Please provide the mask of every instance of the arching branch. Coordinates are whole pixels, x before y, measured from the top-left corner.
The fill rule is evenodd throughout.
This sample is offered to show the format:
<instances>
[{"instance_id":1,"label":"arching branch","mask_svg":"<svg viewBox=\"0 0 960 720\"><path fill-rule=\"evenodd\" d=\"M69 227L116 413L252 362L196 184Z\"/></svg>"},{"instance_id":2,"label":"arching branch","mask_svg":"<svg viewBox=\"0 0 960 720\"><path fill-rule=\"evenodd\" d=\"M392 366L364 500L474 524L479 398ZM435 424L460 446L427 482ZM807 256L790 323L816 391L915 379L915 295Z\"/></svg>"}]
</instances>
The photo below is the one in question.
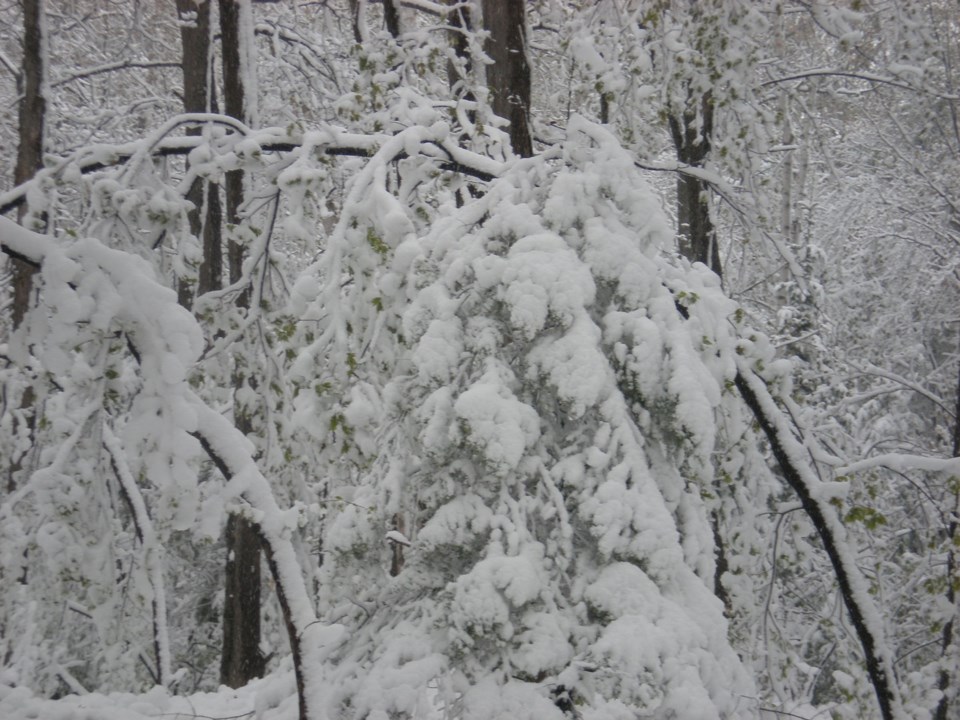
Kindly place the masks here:
<instances>
[{"instance_id":1,"label":"arching branch","mask_svg":"<svg viewBox=\"0 0 960 720\"><path fill-rule=\"evenodd\" d=\"M886 646L880 615L869 594L865 580L859 570L850 548L845 541L843 528L827 497L818 491L820 482L805 464L804 450L794 436L763 381L740 360L735 381L737 389L766 437L783 476L800 501L804 511L814 525L832 565L844 602L864 654L864 660L884 720L893 720L899 716L899 695L895 683L892 659Z\"/></svg>"},{"instance_id":2,"label":"arching branch","mask_svg":"<svg viewBox=\"0 0 960 720\"><path fill-rule=\"evenodd\" d=\"M40 175L55 176L72 164L82 174L89 174L103 169L125 165L133 158L184 156L207 141L198 136L170 137L169 133L180 127L208 123L224 125L234 130L237 134L222 141L222 151L229 151L231 145L242 136L253 137L258 140L261 151L267 153L295 152L303 145L303 136L291 135L279 128L268 128L253 135L242 123L223 115L211 114L188 114L175 117L165 125L155 141L149 144L149 149L141 142L112 145L101 144L81 149L47 167ZM419 144L417 155L432 159L440 171L461 173L483 182L490 182L502 172L503 164L487 157L460 147L449 140L442 142L428 140ZM313 147L330 156L373 157L379 146L390 139L392 135L360 135L348 133L337 128L326 128L328 136L326 143L313 143ZM0 216L21 206L25 202L29 183L24 183L0 195ZM399 161L410 157L405 150L396 154L392 161Z\"/></svg>"}]
</instances>

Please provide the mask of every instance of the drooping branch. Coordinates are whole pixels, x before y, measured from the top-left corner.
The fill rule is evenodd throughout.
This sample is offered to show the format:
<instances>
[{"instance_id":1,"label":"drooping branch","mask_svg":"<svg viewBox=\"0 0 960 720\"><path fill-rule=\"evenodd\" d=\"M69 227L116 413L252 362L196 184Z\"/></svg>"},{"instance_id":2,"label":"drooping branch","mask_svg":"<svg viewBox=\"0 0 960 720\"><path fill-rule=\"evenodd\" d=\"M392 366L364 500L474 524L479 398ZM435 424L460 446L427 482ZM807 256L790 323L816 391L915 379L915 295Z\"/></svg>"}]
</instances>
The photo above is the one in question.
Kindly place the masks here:
<instances>
[{"instance_id":1,"label":"drooping branch","mask_svg":"<svg viewBox=\"0 0 960 720\"><path fill-rule=\"evenodd\" d=\"M233 424L194 394L184 380L169 387L169 392L176 393L196 419L182 430L196 438L226 479L225 499L241 500L251 509L248 518L256 525L268 557L268 564L274 577L294 655L301 720L321 718L320 710L312 711L318 700L309 693L304 678L318 672L324 646L337 642L335 626L319 625L290 535L297 524L298 509L282 510L273 495L270 484L257 467L249 441ZM51 259L59 267L76 267L76 273L70 282L79 284L83 276L93 274L101 282L110 282L114 288L135 288L139 298L151 298L149 312L129 295L113 320L128 340L133 355L146 367L148 356L154 369L160 366L158 356L170 356L168 332L176 336L175 347L182 345L186 335L200 335L192 315L177 304L175 294L159 285L146 273L140 274L139 266L125 261L126 253L107 248L93 240L74 243L69 253L52 238L29 230L0 216L0 242L5 252L19 256L37 267ZM58 455L65 457L67 444ZM190 353L199 354L199 345Z\"/></svg>"},{"instance_id":2,"label":"drooping branch","mask_svg":"<svg viewBox=\"0 0 960 720\"><path fill-rule=\"evenodd\" d=\"M881 617L869 594L866 582L856 564L856 559L844 539L845 531L826 495L818 491L822 484L803 460L804 452L763 381L743 361L739 361L735 381L736 387L766 437L783 476L800 501L804 511L814 525L832 565L846 608L863 651L868 674L875 691L882 717L886 720L894 720L902 716L891 655L885 643Z\"/></svg>"},{"instance_id":3,"label":"drooping branch","mask_svg":"<svg viewBox=\"0 0 960 720\"><path fill-rule=\"evenodd\" d=\"M126 165L132 158L184 156L208 141L199 136L169 137L164 134L145 151L143 142L112 145L101 144L81 149L41 171L40 175L56 177L68 167L74 167L82 174L89 174L111 167ZM303 135L291 135L279 128L266 128L253 134L240 122L223 115L213 114L189 114L178 116L166 124L163 129L167 134L179 127L208 123L221 124L237 131L220 140L216 146L218 152L229 152L242 136L257 140L261 153L287 153L299 150L304 143ZM417 155L431 159L439 170L467 175L483 182L490 182L502 172L504 164L461 147L448 139L441 142L426 140L418 145ZM363 135L348 133L336 127L324 127L325 143L311 142L311 148L330 156L342 156L368 158L376 154L378 148L393 136L387 135ZM24 183L0 195L0 216L24 205L29 183ZM397 153L392 160L399 161L410 157L405 150Z\"/></svg>"}]
</instances>

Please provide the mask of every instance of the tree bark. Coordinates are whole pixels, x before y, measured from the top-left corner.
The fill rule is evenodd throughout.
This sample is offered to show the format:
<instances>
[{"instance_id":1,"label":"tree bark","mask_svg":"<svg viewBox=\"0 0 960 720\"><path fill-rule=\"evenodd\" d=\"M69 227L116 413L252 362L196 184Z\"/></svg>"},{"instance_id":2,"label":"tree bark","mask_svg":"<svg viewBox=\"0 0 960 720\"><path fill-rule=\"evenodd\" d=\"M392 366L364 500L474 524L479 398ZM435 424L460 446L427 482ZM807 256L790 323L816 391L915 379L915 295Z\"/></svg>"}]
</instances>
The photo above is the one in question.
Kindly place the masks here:
<instances>
[{"instance_id":1,"label":"tree bark","mask_svg":"<svg viewBox=\"0 0 960 720\"><path fill-rule=\"evenodd\" d=\"M46 44L43 0L22 0L24 30L22 68L17 84L21 98L18 109L19 143L13 183L18 186L30 180L42 165L46 106L44 97L45 51ZM18 258L11 258L12 294L11 320L14 331L22 324L30 305L36 268ZM24 412L26 429L32 436L34 429L34 417L31 409L35 399L33 387L26 387L20 400L20 407ZM23 456L12 457L7 469L6 490L11 493L16 489L17 477L22 468ZM25 203L18 208L18 218L22 222L28 209ZM20 581L26 583L26 569ZM20 421L14 418L15 430Z\"/></svg>"},{"instance_id":2,"label":"tree bark","mask_svg":"<svg viewBox=\"0 0 960 720\"><path fill-rule=\"evenodd\" d=\"M677 218L680 253L692 262L701 262L722 277L722 269L716 239L716 231L710 216L708 203L709 191L707 184L697 178L681 173L677 180ZM700 104L700 123L698 127L696 112L687 110L679 116L670 115L669 124L679 162L695 167L702 167L710 152L713 120L713 102L709 94L703 97ZM723 583L723 575L728 569L728 565L719 512L715 508L710 514L715 544L716 568L714 578L714 591L728 612L732 609L730 597ZM608 110L603 101L600 106L605 114Z\"/></svg>"},{"instance_id":3,"label":"tree bark","mask_svg":"<svg viewBox=\"0 0 960 720\"><path fill-rule=\"evenodd\" d=\"M721 277L722 273L715 228L709 214L709 187L704 180L685 174L679 174L677 184L678 233L680 237L680 252L693 262L701 262ZM689 109L678 115L670 115L669 124L678 159L681 163L697 168L702 168L710 153L714 111L713 98L708 92L699 100L698 109Z\"/></svg>"},{"instance_id":4,"label":"tree bark","mask_svg":"<svg viewBox=\"0 0 960 720\"><path fill-rule=\"evenodd\" d=\"M263 674L265 664L260 649L261 626L260 573L261 551L260 535L255 525L243 516L232 516L228 522L226 537L227 560L225 571L225 590L223 624L223 645L221 661L221 683L236 688ZM245 0L219 0L223 66L223 95L226 114L247 123L252 118L251 105L256 99L246 97L244 72L253 72L246 65L244 47L254 39L242 37L241 14L250 10L249 6L241 7ZM237 227L240 222L240 209L243 199L243 170L226 173L226 223ZM230 283L240 281L245 248L231 239L228 244L228 264ZM237 429L247 436L253 428L247 411L235 403L234 419ZM234 387L243 388L246 380L239 358L234 377ZM237 301L241 307L249 307L249 291L243 291Z\"/></svg>"},{"instance_id":5,"label":"tree bark","mask_svg":"<svg viewBox=\"0 0 960 720\"><path fill-rule=\"evenodd\" d=\"M202 113L211 111L210 52L210 21L212 0L205 0L198 5L194 0L176 0L180 26L182 49L183 97L184 113ZM192 234L202 241L202 260L198 271L196 294L200 295L222 286L221 209L218 187L198 178L188 190L186 197L195 207L188 216ZM178 288L178 299L184 307L191 307L194 295L193 290L188 283L182 283ZM201 134L200 128L189 128L187 134Z\"/></svg>"},{"instance_id":6,"label":"tree bark","mask_svg":"<svg viewBox=\"0 0 960 720\"><path fill-rule=\"evenodd\" d=\"M28 181L42 165L46 105L43 90L44 67L46 38L44 37L43 0L22 0L24 29L22 71L18 81L18 90L21 96L18 115L19 129L19 144L13 184L19 185ZM34 268L14 258L13 263L13 292L12 321L14 329L20 326L28 308L32 291ZM21 206L19 215L22 221L26 208Z\"/></svg>"},{"instance_id":7,"label":"tree bark","mask_svg":"<svg viewBox=\"0 0 960 720\"><path fill-rule=\"evenodd\" d=\"M387 29L391 36L395 39L399 37L401 29L399 15L398 0L383 0L383 8L385 24Z\"/></svg>"},{"instance_id":8,"label":"tree bark","mask_svg":"<svg viewBox=\"0 0 960 720\"><path fill-rule=\"evenodd\" d=\"M259 533L255 525L241 515L231 515L227 523L226 534L228 553L226 562L221 673L221 683L234 688L240 687L263 674L265 662L259 647L260 637L260 619L261 551Z\"/></svg>"},{"instance_id":9,"label":"tree bark","mask_svg":"<svg viewBox=\"0 0 960 720\"><path fill-rule=\"evenodd\" d=\"M358 0L350 0L350 8L352 23L353 34L355 43L359 45L366 40L366 27L362 11L363 7L362 3Z\"/></svg>"},{"instance_id":10,"label":"tree bark","mask_svg":"<svg viewBox=\"0 0 960 720\"><path fill-rule=\"evenodd\" d=\"M484 50L494 63L487 66L487 80L493 113L509 121L509 133L513 152L522 157L531 157L533 153L530 124L531 90L531 70L528 58L525 0L483 0L483 15L484 27L489 33Z\"/></svg>"}]
</instances>

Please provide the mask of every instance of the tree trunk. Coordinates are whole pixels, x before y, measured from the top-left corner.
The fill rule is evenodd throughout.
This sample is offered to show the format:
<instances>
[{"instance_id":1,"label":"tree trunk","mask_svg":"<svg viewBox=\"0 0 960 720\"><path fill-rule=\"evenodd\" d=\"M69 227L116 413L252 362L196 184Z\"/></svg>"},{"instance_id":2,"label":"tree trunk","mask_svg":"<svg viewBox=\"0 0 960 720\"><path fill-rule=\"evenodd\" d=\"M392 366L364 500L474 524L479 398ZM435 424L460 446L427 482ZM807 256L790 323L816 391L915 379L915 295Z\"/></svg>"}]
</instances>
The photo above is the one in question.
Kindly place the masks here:
<instances>
[{"instance_id":1,"label":"tree trunk","mask_svg":"<svg viewBox=\"0 0 960 720\"><path fill-rule=\"evenodd\" d=\"M182 49L183 97L184 113L202 113L211 111L210 84L210 20L212 0L205 0L199 5L193 0L176 0L180 26ZM196 294L201 295L211 290L220 288L222 283L221 214L219 191L217 187L198 178L192 185L185 196L195 207L188 216L192 234L202 241L202 260L197 277ZM181 305L190 308L194 295L189 283L182 283L178 288L178 297ZM200 134L200 128L190 128L187 134Z\"/></svg>"},{"instance_id":2,"label":"tree trunk","mask_svg":"<svg viewBox=\"0 0 960 720\"><path fill-rule=\"evenodd\" d=\"M353 34L355 43L359 45L365 41L367 33L366 29L365 20L363 16L363 4L358 0L350 0L350 8L352 23Z\"/></svg>"},{"instance_id":3,"label":"tree trunk","mask_svg":"<svg viewBox=\"0 0 960 720\"><path fill-rule=\"evenodd\" d=\"M678 177L677 192L678 232L680 238L680 252L691 261L701 262L722 277L722 272L716 235L709 211L709 189L706 182L693 176L681 173ZM699 110L685 110L681 115L670 115L669 124L679 162L694 168L702 168L710 152L714 109L711 95L707 93L699 101Z\"/></svg>"},{"instance_id":4,"label":"tree trunk","mask_svg":"<svg viewBox=\"0 0 960 720\"><path fill-rule=\"evenodd\" d=\"M230 516L227 523L226 534L228 552L227 556L223 624L223 640L221 670L221 683L234 688L241 687L253 679L262 676L264 669L264 659L259 647L260 637L260 607L261 555L260 538L256 526L244 517L236 514Z\"/></svg>"},{"instance_id":5,"label":"tree trunk","mask_svg":"<svg viewBox=\"0 0 960 720\"><path fill-rule=\"evenodd\" d=\"M260 601L260 578L261 544L256 526L243 516L234 515L228 522L226 537L227 554L223 624L223 645L221 663L221 683L231 687L239 687L262 675L265 663L259 647L261 634ZM224 101L226 115L248 122L253 114L250 109L255 99L246 97L247 83L244 73L254 71L246 65L249 59L244 51L254 39L241 36L242 28L253 25L241 22L241 15L251 11L246 0L219 0L222 44ZM226 223L237 226L240 220L239 210L243 200L243 171L237 169L226 174ZM241 279L244 250L242 245L232 240L228 244L228 262L230 283ZM253 430L247 412L235 404L234 420L238 430L247 435ZM246 380L239 358L233 386L242 388ZM241 307L249 307L249 290L239 296L238 303Z\"/></svg>"},{"instance_id":6,"label":"tree trunk","mask_svg":"<svg viewBox=\"0 0 960 720\"><path fill-rule=\"evenodd\" d=\"M27 182L42 165L45 119L44 75L45 49L46 44L43 0L22 0L24 31L22 69L17 84L21 98L18 111L19 141L14 180L15 186ZM33 287L33 278L36 268L14 256L11 260L12 278L12 303L11 312L12 328L17 329L22 323L29 308ZM26 429L32 435L34 429L32 407L34 403L33 387L27 387L20 399L20 406L24 413ZM21 472L23 456L12 457L7 469L6 490L11 493L16 489L17 475ZM18 216L22 223L28 209L25 203L19 207ZM25 569L21 582L27 581ZM15 432L19 422L15 417Z\"/></svg>"},{"instance_id":7,"label":"tree trunk","mask_svg":"<svg viewBox=\"0 0 960 720\"><path fill-rule=\"evenodd\" d=\"M15 186L29 181L42 165L45 117L45 98L43 94L43 83L46 39L44 35L43 0L22 0L24 29L22 71L18 81L18 91L21 97L18 116L19 128L19 145L14 180ZM22 322L29 304L35 269L18 259L13 259L13 296L12 317L13 327L17 328ZM25 217L26 205L20 207L20 218Z\"/></svg>"},{"instance_id":8,"label":"tree trunk","mask_svg":"<svg viewBox=\"0 0 960 720\"><path fill-rule=\"evenodd\" d=\"M493 64L487 66L487 83L490 93L492 110L495 114L508 120L511 143L514 153L522 157L531 157L533 153L530 123L531 89L531 70L528 58L525 0L483 0L483 15L484 27L489 34L483 51L493 60Z\"/></svg>"},{"instance_id":9,"label":"tree trunk","mask_svg":"<svg viewBox=\"0 0 960 720\"><path fill-rule=\"evenodd\" d=\"M400 26L399 11L398 4L399 0L383 0L383 8L385 24L387 29L391 36L396 40L399 36L401 31Z\"/></svg>"},{"instance_id":10,"label":"tree trunk","mask_svg":"<svg viewBox=\"0 0 960 720\"><path fill-rule=\"evenodd\" d=\"M706 265L718 275L723 276L716 239L716 231L709 213L708 199L709 191L706 183L700 179L681 173L677 181L677 210L679 245L680 252L692 262L700 262ZM672 115L668 120L679 161L694 167L702 167L709 154L713 120L713 105L711 96L705 95L700 103L701 121L698 128L696 112L686 111L679 117ZM710 515L715 544L716 566L713 585L715 594L721 599L727 612L731 610L730 596L723 584L723 575L728 569L728 565L719 512L715 508Z\"/></svg>"},{"instance_id":11,"label":"tree trunk","mask_svg":"<svg viewBox=\"0 0 960 720\"><path fill-rule=\"evenodd\" d=\"M224 114L249 123L251 113L250 108L254 98L246 98L244 76L246 65L243 50L244 45L253 40L241 37L240 15L247 0L219 0L222 44ZM226 224L236 226L239 222L239 211L243 198L243 170L234 170L226 174L225 182L226 192ZM243 245L231 240L228 245L228 266L230 283L234 283L241 278L244 255ZM245 306L249 303L249 294L244 294L240 303ZM246 9L249 13L249 4Z\"/></svg>"}]
</instances>

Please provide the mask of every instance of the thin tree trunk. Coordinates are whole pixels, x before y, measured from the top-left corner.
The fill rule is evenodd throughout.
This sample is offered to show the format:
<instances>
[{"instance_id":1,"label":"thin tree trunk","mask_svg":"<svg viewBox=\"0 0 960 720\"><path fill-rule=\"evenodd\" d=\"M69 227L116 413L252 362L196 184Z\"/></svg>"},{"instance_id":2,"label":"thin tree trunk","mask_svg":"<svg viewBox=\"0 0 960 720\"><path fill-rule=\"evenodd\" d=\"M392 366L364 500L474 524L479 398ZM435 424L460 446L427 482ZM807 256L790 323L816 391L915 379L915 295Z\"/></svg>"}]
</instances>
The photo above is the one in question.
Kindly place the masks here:
<instances>
[{"instance_id":1,"label":"thin tree trunk","mask_svg":"<svg viewBox=\"0 0 960 720\"><path fill-rule=\"evenodd\" d=\"M22 0L24 30L22 70L17 83L21 98L18 111L19 141L14 183L20 185L30 180L42 165L46 106L44 92L46 44L43 0ZM13 330L21 325L29 308L33 287L34 267L18 258L12 258L12 300L11 317ZM33 388L27 387L19 401L26 419L27 431L32 435L34 429L32 407L34 403ZM7 492L13 492L22 466L23 456L12 457L7 469ZM22 223L28 209L26 204L20 206L18 216ZM14 419L15 432L20 421Z\"/></svg>"},{"instance_id":2,"label":"thin tree trunk","mask_svg":"<svg viewBox=\"0 0 960 720\"><path fill-rule=\"evenodd\" d=\"M352 26L354 39L355 43L360 44L364 42L367 38L367 32L363 13L364 3L359 0L350 0L350 9L352 20Z\"/></svg>"},{"instance_id":3,"label":"thin tree trunk","mask_svg":"<svg viewBox=\"0 0 960 720\"><path fill-rule=\"evenodd\" d=\"M143 497L136 480L128 465L120 441L105 422L102 428L103 446L109 455L112 469L120 486L120 492L126 503L132 519L137 538L141 544L143 561L152 591L153 638L156 672L152 673L157 684L168 688L172 680L170 646L167 626L166 595L164 573L163 549L158 540Z\"/></svg>"},{"instance_id":4,"label":"thin tree trunk","mask_svg":"<svg viewBox=\"0 0 960 720\"><path fill-rule=\"evenodd\" d=\"M716 239L716 231L710 216L708 203L709 191L705 182L686 174L679 174L677 182L677 215L680 252L692 262L703 262L720 277L722 271ZM697 126L697 113L690 111L684 112L680 117L672 116L668 119L678 158L682 163L696 167L702 167L710 152L713 117L713 101L707 94L700 103L701 123ZM714 535L716 567L713 580L714 592L723 603L727 611L731 611L731 599L723 583L723 575L728 569L728 565L719 510L713 509L709 515Z\"/></svg>"},{"instance_id":5,"label":"thin tree trunk","mask_svg":"<svg viewBox=\"0 0 960 720\"><path fill-rule=\"evenodd\" d=\"M385 24L390 35L395 39L399 37L401 30L400 25L398 0L383 0L383 8Z\"/></svg>"},{"instance_id":6,"label":"thin tree trunk","mask_svg":"<svg viewBox=\"0 0 960 720\"><path fill-rule=\"evenodd\" d=\"M260 650L261 624L260 575L261 553L260 535L255 525L243 516L235 515L228 522L226 537L227 560L225 571L225 588L221 669L221 683L231 687L238 687L263 674L265 662ZM243 50L253 39L240 36L246 23L241 23L241 14L250 12L249 3L244 7L246 0L219 0L222 44L224 101L226 115L248 122L253 114L250 109L255 99L246 97L247 84L244 73L253 71ZM243 199L243 170L226 173L226 224L237 226L240 222L240 209ZM238 282L242 276L244 247L231 239L228 244L228 263L230 283ZM238 430L247 436L253 429L249 415L235 403L234 421ZM241 361L238 357L233 383L236 388L242 388L247 381ZM249 291L243 291L237 301L241 307L249 307Z\"/></svg>"},{"instance_id":7,"label":"thin tree trunk","mask_svg":"<svg viewBox=\"0 0 960 720\"><path fill-rule=\"evenodd\" d=\"M525 0L483 0L483 15L484 27L489 33L484 49L493 62L487 69L487 83L490 92L492 109L495 114L508 120L510 138L513 152L522 157L531 157L533 153L530 123L531 93L531 70L528 58Z\"/></svg>"},{"instance_id":8,"label":"thin tree trunk","mask_svg":"<svg viewBox=\"0 0 960 720\"><path fill-rule=\"evenodd\" d=\"M194 0L176 0L181 32L184 113L203 113L211 110L210 23L212 0L205 0L198 5ZM198 178L188 191L186 197L195 206L188 216L192 235L202 239L202 260L197 276L196 294L201 295L222 286L221 209L218 187ZM178 289L178 298L182 306L191 307L194 295L193 290L188 283L182 283ZM200 128L190 128L187 134L200 134Z\"/></svg>"},{"instance_id":9,"label":"thin tree trunk","mask_svg":"<svg viewBox=\"0 0 960 720\"><path fill-rule=\"evenodd\" d=\"M709 188L705 181L687 174L679 174L677 184L678 233L680 237L680 252L691 261L701 262L721 277L722 271L715 229L709 214ZM679 162L695 168L702 168L710 152L714 108L712 98L708 92L699 100L699 111L687 110L679 115L670 115L669 122L671 133Z\"/></svg>"},{"instance_id":10,"label":"thin tree trunk","mask_svg":"<svg viewBox=\"0 0 960 720\"><path fill-rule=\"evenodd\" d=\"M22 0L24 29L22 71L18 81L18 90L21 95L18 117L19 127L19 143L14 179L15 186L29 181L42 164L46 104L43 89L45 50L46 39L44 35L44 0ZM32 289L33 268L17 259L13 259L14 274L12 318L14 329L21 324L28 308ZM27 210L26 206L21 206L19 215L22 220Z\"/></svg>"}]
</instances>

